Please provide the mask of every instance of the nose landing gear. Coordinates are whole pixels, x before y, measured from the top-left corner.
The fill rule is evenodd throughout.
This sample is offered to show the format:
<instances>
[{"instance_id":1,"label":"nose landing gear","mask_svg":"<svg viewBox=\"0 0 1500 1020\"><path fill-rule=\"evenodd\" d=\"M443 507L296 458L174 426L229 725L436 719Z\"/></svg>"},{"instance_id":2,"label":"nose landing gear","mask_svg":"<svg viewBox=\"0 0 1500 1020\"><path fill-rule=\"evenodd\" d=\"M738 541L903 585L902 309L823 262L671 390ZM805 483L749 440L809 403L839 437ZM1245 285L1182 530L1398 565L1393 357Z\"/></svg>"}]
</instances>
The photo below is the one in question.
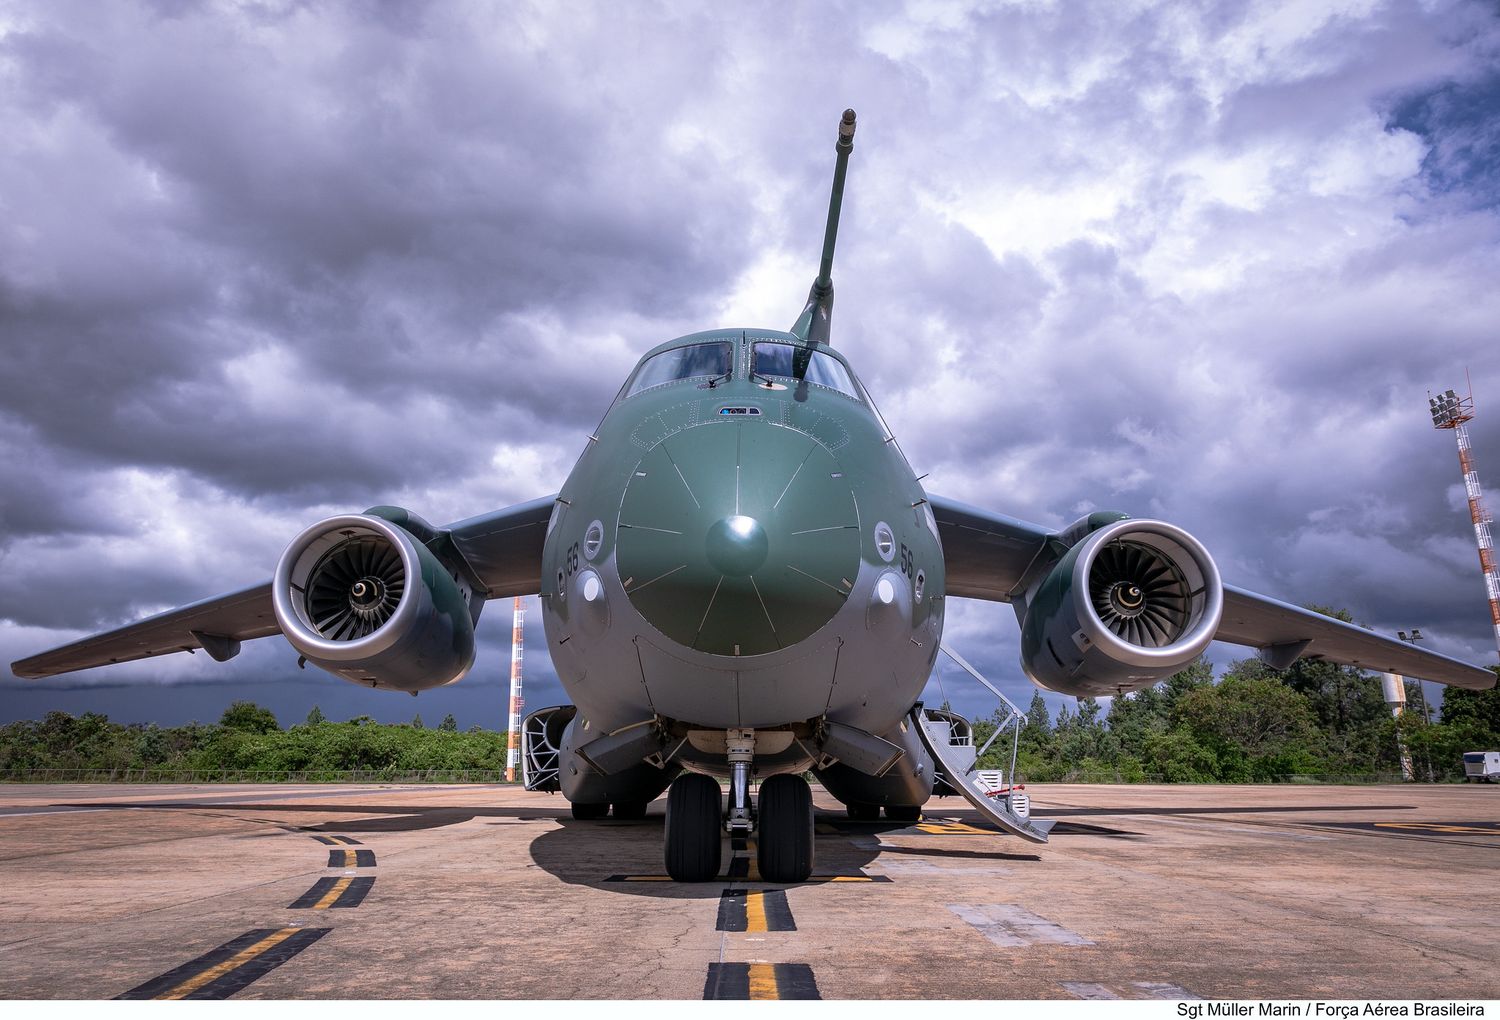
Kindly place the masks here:
<instances>
[{"instance_id":1,"label":"nose landing gear","mask_svg":"<svg viewBox=\"0 0 1500 1020\"><path fill-rule=\"evenodd\" d=\"M796 883L805 881L811 876L814 856L814 830L812 804L809 785L799 775L779 774L770 777L761 784L759 796L759 814L760 830L757 842L757 865L763 880L778 883Z\"/></svg>"},{"instance_id":2,"label":"nose landing gear","mask_svg":"<svg viewBox=\"0 0 1500 1020\"><path fill-rule=\"evenodd\" d=\"M748 835L755 825L750 802L749 786L755 746L754 729L731 729L726 732L727 759L730 767L730 797L727 826L730 835Z\"/></svg>"},{"instance_id":3,"label":"nose landing gear","mask_svg":"<svg viewBox=\"0 0 1500 1020\"><path fill-rule=\"evenodd\" d=\"M665 862L669 877L678 882L706 882L717 877L721 861L721 835L722 801L718 782L713 777L697 773L684 773L672 782L668 795L665 840Z\"/></svg>"},{"instance_id":4,"label":"nose landing gear","mask_svg":"<svg viewBox=\"0 0 1500 1020\"><path fill-rule=\"evenodd\" d=\"M669 791L666 817L665 860L669 877L679 882L701 882L716 879L722 859L721 837L726 829L731 836L746 836L756 829L757 864L761 880L776 883L800 883L811 877L814 853L814 823L810 788L800 775L782 773L768 777L760 786L758 810L752 810L749 787L755 746L754 730L730 729L725 734L731 785L726 812L717 779L699 773L684 773L674 780Z\"/></svg>"}]
</instances>

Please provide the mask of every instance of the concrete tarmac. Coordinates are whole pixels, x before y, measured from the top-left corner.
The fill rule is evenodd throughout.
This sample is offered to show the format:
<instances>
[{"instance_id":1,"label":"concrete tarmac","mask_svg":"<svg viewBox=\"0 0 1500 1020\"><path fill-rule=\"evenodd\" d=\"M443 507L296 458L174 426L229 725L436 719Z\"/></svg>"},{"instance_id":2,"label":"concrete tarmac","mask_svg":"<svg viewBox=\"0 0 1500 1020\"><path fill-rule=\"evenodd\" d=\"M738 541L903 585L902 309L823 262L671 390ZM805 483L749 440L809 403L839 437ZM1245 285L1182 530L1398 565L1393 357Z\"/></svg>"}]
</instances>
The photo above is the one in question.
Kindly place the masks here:
<instances>
[{"instance_id":1,"label":"concrete tarmac","mask_svg":"<svg viewBox=\"0 0 1500 1020\"><path fill-rule=\"evenodd\" d=\"M959 798L933 800L918 824L854 823L819 789L816 879L790 888L758 882L752 845L726 843L724 879L686 886L662 880L663 799L640 821L574 821L563 798L501 786L50 786L0 785L0 998L408 998L655 999L746 998L1500 998L1500 787L1271 787L1031 786L1036 815L1059 820L1046 847L987 831Z\"/></svg>"}]
</instances>

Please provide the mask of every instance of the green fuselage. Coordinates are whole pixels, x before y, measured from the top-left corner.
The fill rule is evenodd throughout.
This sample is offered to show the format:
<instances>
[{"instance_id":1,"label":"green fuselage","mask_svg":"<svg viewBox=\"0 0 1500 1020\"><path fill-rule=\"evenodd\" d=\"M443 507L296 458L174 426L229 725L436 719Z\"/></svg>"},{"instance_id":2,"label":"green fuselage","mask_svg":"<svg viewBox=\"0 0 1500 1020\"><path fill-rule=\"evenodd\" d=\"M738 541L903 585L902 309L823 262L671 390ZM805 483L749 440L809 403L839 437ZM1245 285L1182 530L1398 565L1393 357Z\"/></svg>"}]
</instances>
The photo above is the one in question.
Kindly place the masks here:
<instances>
[{"instance_id":1,"label":"green fuselage","mask_svg":"<svg viewBox=\"0 0 1500 1020\"><path fill-rule=\"evenodd\" d=\"M919 695L937 653L943 617L944 561L925 493L846 363L826 346L804 344L789 333L721 329L682 337L648 353L604 419L560 492L545 543L541 596L550 653L566 690L579 710L577 726L595 735L652 719L690 730L800 728L825 718L877 733L894 728Z\"/></svg>"}]
</instances>

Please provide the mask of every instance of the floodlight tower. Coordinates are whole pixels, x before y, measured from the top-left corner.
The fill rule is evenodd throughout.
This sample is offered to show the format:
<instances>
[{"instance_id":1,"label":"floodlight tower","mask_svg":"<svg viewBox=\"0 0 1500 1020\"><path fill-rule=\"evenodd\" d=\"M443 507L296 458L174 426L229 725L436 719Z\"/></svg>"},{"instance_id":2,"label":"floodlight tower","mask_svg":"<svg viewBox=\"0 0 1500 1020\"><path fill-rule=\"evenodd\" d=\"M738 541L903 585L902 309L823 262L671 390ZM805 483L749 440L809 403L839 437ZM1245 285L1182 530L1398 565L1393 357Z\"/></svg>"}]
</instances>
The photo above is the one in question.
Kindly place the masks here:
<instances>
[{"instance_id":1,"label":"floodlight tower","mask_svg":"<svg viewBox=\"0 0 1500 1020\"><path fill-rule=\"evenodd\" d=\"M1404 712L1406 701L1404 679L1401 675L1387 672L1382 674L1384 699L1394 718L1399 720ZM1415 773L1411 757L1398 728L1396 737L1398 754L1404 781L1411 782L1415 781Z\"/></svg>"},{"instance_id":2,"label":"floodlight tower","mask_svg":"<svg viewBox=\"0 0 1500 1020\"><path fill-rule=\"evenodd\" d=\"M1428 397L1434 428L1452 430L1455 436L1489 602L1492 623L1495 629L1497 649L1500 649L1500 574L1497 569L1489 526L1493 518L1483 509L1481 489L1474 466L1469 439L1465 424L1475 416L1472 392L1462 397L1450 389L1436 397Z\"/></svg>"},{"instance_id":3,"label":"floodlight tower","mask_svg":"<svg viewBox=\"0 0 1500 1020\"><path fill-rule=\"evenodd\" d=\"M508 724L508 744L505 774L507 782L513 782L520 759L520 731L521 709L524 703L522 695L522 667L524 643L523 638L525 612L521 596L516 596L513 605L513 627Z\"/></svg>"},{"instance_id":4,"label":"floodlight tower","mask_svg":"<svg viewBox=\"0 0 1500 1020\"><path fill-rule=\"evenodd\" d=\"M1422 716L1425 724L1431 722L1431 715L1425 697L1425 685L1426 681L1416 677L1421 705ZM1422 635L1419 628L1413 628L1409 635L1406 631L1399 629L1397 633L1399 640L1410 643L1415 646L1418 641L1422 640ZM1402 698L1404 704L1404 692ZM1388 705L1391 699L1387 699Z\"/></svg>"}]
</instances>

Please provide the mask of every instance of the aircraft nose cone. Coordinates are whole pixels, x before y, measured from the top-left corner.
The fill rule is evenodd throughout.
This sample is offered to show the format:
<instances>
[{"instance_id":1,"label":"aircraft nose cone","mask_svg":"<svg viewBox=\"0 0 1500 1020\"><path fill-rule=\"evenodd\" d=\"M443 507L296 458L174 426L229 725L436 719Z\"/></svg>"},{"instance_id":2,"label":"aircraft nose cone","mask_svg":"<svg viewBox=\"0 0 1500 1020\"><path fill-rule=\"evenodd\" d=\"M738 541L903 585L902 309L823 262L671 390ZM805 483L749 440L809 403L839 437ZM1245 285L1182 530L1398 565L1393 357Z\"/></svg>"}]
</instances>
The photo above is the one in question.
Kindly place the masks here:
<instances>
[{"instance_id":1,"label":"aircraft nose cone","mask_svg":"<svg viewBox=\"0 0 1500 1020\"><path fill-rule=\"evenodd\" d=\"M765 562L769 549L769 539L763 526L751 516L733 515L717 521L709 530L707 537L707 553L709 561L724 575L739 577L751 576Z\"/></svg>"},{"instance_id":2,"label":"aircraft nose cone","mask_svg":"<svg viewBox=\"0 0 1500 1020\"><path fill-rule=\"evenodd\" d=\"M716 422L685 428L656 444L635 466L622 501L617 527L616 560L620 579L631 605L659 634L683 647L723 656L753 656L791 647L815 635L843 607L860 568L859 511L842 467L828 449L806 433L762 423Z\"/></svg>"}]
</instances>

